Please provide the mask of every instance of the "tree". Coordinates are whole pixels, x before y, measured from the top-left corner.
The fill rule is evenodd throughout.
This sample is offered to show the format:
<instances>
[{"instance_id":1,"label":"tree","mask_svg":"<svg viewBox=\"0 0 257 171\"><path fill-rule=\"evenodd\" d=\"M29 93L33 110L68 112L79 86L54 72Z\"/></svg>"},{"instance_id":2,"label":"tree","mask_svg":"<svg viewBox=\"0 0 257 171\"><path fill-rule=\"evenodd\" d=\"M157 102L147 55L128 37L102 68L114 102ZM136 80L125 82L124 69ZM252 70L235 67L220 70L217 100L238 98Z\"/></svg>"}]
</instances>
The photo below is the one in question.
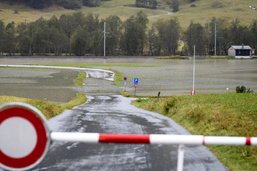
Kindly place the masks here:
<instances>
[{"instance_id":1,"label":"tree","mask_svg":"<svg viewBox=\"0 0 257 171\"><path fill-rule=\"evenodd\" d=\"M196 53L199 55L205 55L206 53L206 43L207 41L205 32L203 27L198 23L196 24L191 22L191 23L187 30L185 34L185 42L186 42L189 54L191 55L193 54L193 50L194 44L196 47Z\"/></svg>"},{"instance_id":2,"label":"tree","mask_svg":"<svg viewBox=\"0 0 257 171\"><path fill-rule=\"evenodd\" d=\"M231 44L235 45L248 44L249 44L251 39L251 35L248 27L244 26L241 26L240 23L239 19L234 19L236 20L232 21L231 26L229 28L229 38L231 42Z\"/></svg>"},{"instance_id":3,"label":"tree","mask_svg":"<svg viewBox=\"0 0 257 171\"><path fill-rule=\"evenodd\" d=\"M50 0L31 0L27 3L32 7L38 9L42 9L51 5L52 3L52 1Z\"/></svg>"},{"instance_id":4,"label":"tree","mask_svg":"<svg viewBox=\"0 0 257 171\"><path fill-rule=\"evenodd\" d=\"M101 2L101 0L83 0L83 5L86 6L92 7L99 6Z\"/></svg>"},{"instance_id":5,"label":"tree","mask_svg":"<svg viewBox=\"0 0 257 171\"><path fill-rule=\"evenodd\" d=\"M0 54L2 54L3 50L4 41L5 31L5 26L2 20L0 20Z\"/></svg>"},{"instance_id":6,"label":"tree","mask_svg":"<svg viewBox=\"0 0 257 171\"><path fill-rule=\"evenodd\" d=\"M33 44L32 39L31 30L31 26L30 24L22 23L17 26L17 35L18 33L17 40L17 46L18 52L19 52L23 55L31 55L32 53L32 42Z\"/></svg>"},{"instance_id":7,"label":"tree","mask_svg":"<svg viewBox=\"0 0 257 171\"><path fill-rule=\"evenodd\" d=\"M88 50L89 52L90 46L88 39L89 41L89 34L85 29L79 28L73 33L71 40L71 43L72 51L75 55L80 56L81 56L85 55Z\"/></svg>"},{"instance_id":8,"label":"tree","mask_svg":"<svg viewBox=\"0 0 257 171\"><path fill-rule=\"evenodd\" d=\"M71 37L73 33L74 33L78 26L78 24L75 24L79 22L76 22L76 17L75 19L74 15L61 15L59 19L60 31L64 33L65 35L69 40L69 44L68 53L71 54Z\"/></svg>"},{"instance_id":9,"label":"tree","mask_svg":"<svg viewBox=\"0 0 257 171\"><path fill-rule=\"evenodd\" d=\"M119 52L120 46L119 48L120 43L122 26L122 22L120 18L117 16L110 16L105 20L106 24L106 29L107 33L106 38L106 49L107 55L115 55L119 54Z\"/></svg>"},{"instance_id":10,"label":"tree","mask_svg":"<svg viewBox=\"0 0 257 171\"><path fill-rule=\"evenodd\" d=\"M84 29L89 33L90 33L90 37L89 35L88 40L90 43L90 48L88 52L88 53L98 55L103 54L103 24L100 23L99 17L98 15L88 14L85 18L85 24L83 28Z\"/></svg>"},{"instance_id":11,"label":"tree","mask_svg":"<svg viewBox=\"0 0 257 171\"><path fill-rule=\"evenodd\" d=\"M11 55L16 52L14 51L16 50L15 47L16 47L15 44L15 26L14 22L10 22L12 23L8 23L5 28L5 34L3 36L3 40L4 42L2 46L4 52L9 53L7 54Z\"/></svg>"},{"instance_id":12,"label":"tree","mask_svg":"<svg viewBox=\"0 0 257 171\"><path fill-rule=\"evenodd\" d=\"M122 48L123 52L127 55L143 55L144 46L146 39L146 35L145 31L146 29L146 25L148 22L147 16L141 11L142 12L137 13L137 15L136 16L132 16L128 19L126 21L124 24L124 33L122 37Z\"/></svg>"},{"instance_id":13,"label":"tree","mask_svg":"<svg viewBox=\"0 0 257 171\"><path fill-rule=\"evenodd\" d=\"M146 8L156 9L158 4L157 1L158 0L136 0L135 4L136 4L137 7L141 7Z\"/></svg>"},{"instance_id":14,"label":"tree","mask_svg":"<svg viewBox=\"0 0 257 171\"><path fill-rule=\"evenodd\" d=\"M158 22L155 24L159 32L159 34L162 44L162 49L163 49L165 54L169 55L170 54L175 55L179 44L180 36L180 27L177 19L171 19L167 22L162 20Z\"/></svg>"},{"instance_id":15,"label":"tree","mask_svg":"<svg viewBox=\"0 0 257 171\"><path fill-rule=\"evenodd\" d=\"M174 13L175 12L179 11L179 0L172 0L171 3L171 7Z\"/></svg>"},{"instance_id":16,"label":"tree","mask_svg":"<svg viewBox=\"0 0 257 171\"><path fill-rule=\"evenodd\" d=\"M153 27L148 31L148 33L147 38L148 36L148 41L149 51L150 55L154 56L155 55L160 55L161 49L161 40L157 30Z\"/></svg>"},{"instance_id":17,"label":"tree","mask_svg":"<svg viewBox=\"0 0 257 171\"><path fill-rule=\"evenodd\" d=\"M250 38L251 42L250 44L253 49L255 49L255 56L257 53L257 19L253 20L250 26L250 29L249 29L251 33L251 40Z\"/></svg>"}]
</instances>

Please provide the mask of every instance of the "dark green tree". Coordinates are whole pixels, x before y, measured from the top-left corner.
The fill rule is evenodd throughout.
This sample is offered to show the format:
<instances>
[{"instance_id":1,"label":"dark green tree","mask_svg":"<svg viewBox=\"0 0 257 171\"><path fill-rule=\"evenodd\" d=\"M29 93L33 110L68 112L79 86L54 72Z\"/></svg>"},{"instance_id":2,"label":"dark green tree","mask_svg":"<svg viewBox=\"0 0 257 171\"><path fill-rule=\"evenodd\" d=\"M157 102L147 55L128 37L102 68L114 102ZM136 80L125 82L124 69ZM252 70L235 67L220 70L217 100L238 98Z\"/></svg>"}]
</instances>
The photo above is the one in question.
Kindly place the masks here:
<instances>
[{"instance_id":1,"label":"dark green tree","mask_svg":"<svg viewBox=\"0 0 257 171\"><path fill-rule=\"evenodd\" d=\"M91 47L89 40L88 42L90 35L85 29L79 28L73 33L73 34L71 38L71 43L72 51L75 55L79 56L83 56L84 55L90 50L90 45Z\"/></svg>"},{"instance_id":2,"label":"dark green tree","mask_svg":"<svg viewBox=\"0 0 257 171\"><path fill-rule=\"evenodd\" d=\"M162 43L159 35L157 30L153 27L148 31L148 36L147 34L148 39L149 53L152 56L156 56L160 55L161 51Z\"/></svg>"},{"instance_id":3,"label":"dark green tree","mask_svg":"<svg viewBox=\"0 0 257 171\"><path fill-rule=\"evenodd\" d=\"M145 30L146 30L146 26L148 22L147 16L141 11L142 12L137 13L137 15L136 16L132 16L128 19L126 21L124 24L124 33L122 37L122 49L125 55L143 55L144 47L146 39L146 35Z\"/></svg>"},{"instance_id":4,"label":"dark green tree","mask_svg":"<svg viewBox=\"0 0 257 171\"><path fill-rule=\"evenodd\" d=\"M3 47L3 51L9 54L9 55L13 55L15 53L16 47L15 43L16 41L15 33L16 31L14 22L10 22L12 23L7 24L5 29L5 33L3 37L4 42L2 46Z\"/></svg>"},{"instance_id":5,"label":"dark green tree","mask_svg":"<svg viewBox=\"0 0 257 171\"><path fill-rule=\"evenodd\" d=\"M120 50L120 41L122 33L121 34L122 27L122 23L121 19L117 16L110 16L105 20L106 24L106 32L107 30L106 39L106 54L109 55L118 55Z\"/></svg>"},{"instance_id":6,"label":"dark green tree","mask_svg":"<svg viewBox=\"0 0 257 171\"><path fill-rule=\"evenodd\" d=\"M101 2L101 0L83 0L83 5L86 6L92 7L99 6Z\"/></svg>"},{"instance_id":7,"label":"dark green tree","mask_svg":"<svg viewBox=\"0 0 257 171\"><path fill-rule=\"evenodd\" d=\"M162 20L160 21L155 24L159 32L159 34L162 44L162 48L165 54L168 55L175 55L179 44L180 36L180 28L179 23L177 19L171 19L168 21L164 21Z\"/></svg>"},{"instance_id":8,"label":"dark green tree","mask_svg":"<svg viewBox=\"0 0 257 171\"><path fill-rule=\"evenodd\" d=\"M206 44L207 40L205 31L203 27L203 26L198 23L192 23L192 21L188 28L185 34L185 41L188 49L189 55L191 55L193 54L193 50L194 44L196 47L196 54L199 55L205 55L206 53Z\"/></svg>"},{"instance_id":9,"label":"dark green tree","mask_svg":"<svg viewBox=\"0 0 257 171\"><path fill-rule=\"evenodd\" d=\"M85 19L85 23L84 28L89 34L90 32L90 37L89 35L88 40L90 43L90 48L88 52L90 54L100 55L103 54L103 24L100 23L99 17L98 15L88 14Z\"/></svg>"},{"instance_id":10,"label":"dark green tree","mask_svg":"<svg viewBox=\"0 0 257 171\"><path fill-rule=\"evenodd\" d=\"M255 49L255 56L257 53L257 19L256 19L254 20L253 20L250 26L250 30L249 28L251 35L251 43L250 44L253 49Z\"/></svg>"},{"instance_id":11,"label":"dark green tree","mask_svg":"<svg viewBox=\"0 0 257 171\"><path fill-rule=\"evenodd\" d=\"M3 52L4 39L5 35L5 26L2 20L0 20L0 56Z\"/></svg>"},{"instance_id":12,"label":"dark green tree","mask_svg":"<svg viewBox=\"0 0 257 171\"><path fill-rule=\"evenodd\" d=\"M22 23L17 26L17 35L18 33L17 40L17 46L18 52L22 54L23 55L32 55L33 51L33 45L32 47L33 42L32 31L31 31L32 29L31 24Z\"/></svg>"},{"instance_id":13,"label":"dark green tree","mask_svg":"<svg viewBox=\"0 0 257 171\"><path fill-rule=\"evenodd\" d=\"M179 0L172 0L171 3L171 7L173 12L175 12L179 11Z\"/></svg>"}]
</instances>

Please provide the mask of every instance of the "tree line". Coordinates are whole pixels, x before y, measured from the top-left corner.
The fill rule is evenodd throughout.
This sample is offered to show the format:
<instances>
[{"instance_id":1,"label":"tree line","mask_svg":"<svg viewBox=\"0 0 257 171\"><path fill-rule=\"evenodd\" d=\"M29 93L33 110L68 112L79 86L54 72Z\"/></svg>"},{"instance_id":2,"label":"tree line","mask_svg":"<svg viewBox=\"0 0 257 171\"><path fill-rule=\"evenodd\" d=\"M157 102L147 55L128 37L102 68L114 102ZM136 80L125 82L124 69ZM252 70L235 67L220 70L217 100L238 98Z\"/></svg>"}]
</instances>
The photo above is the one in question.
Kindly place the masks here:
<instances>
[{"instance_id":1,"label":"tree line","mask_svg":"<svg viewBox=\"0 0 257 171\"><path fill-rule=\"evenodd\" d=\"M215 26L216 24L217 55L227 55L228 48L232 45L242 45L240 44L250 45L252 48L257 49L257 20L253 20L249 26L243 26L238 19L228 22L222 19L218 19L214 18L209 22L204 25L192 22L184 31L180 26L179 22L175 17L168 20L159 20L149 27L147 17L142 11L124 21L117 16L111 16L105 19L100 19L99 16L91 14L85 15L82 13L78 12L71 15L63 15L58 18L54 16L48 20L41 18L34 22L28 23L25 22L18 24L12 22L5 25L0 19L0 55L76 55L80 56L89 55L103 55L104 38L103 29L104 21L106 24L106 54L110 56L121 55L135 56L148 55L158 56L159 55L193 55L193 46L196 45L196 53L199 55L214 55Z\"/></svg>"},{"instance_id":2,"label":"tree line","mask_svg":"<svg viewBox=\"0 0 257 171\"><path fill-rule=\"evenodd\" d=\"M15 4L24 4L33 8L37 9L41 9L46 8L52 5L58 5L62 6L67 9L79 9L83 6L87 6L92 7L99 6L101 3L101 1L111 1L109 0L0 0L0 2L5 2L12 5Z\"/></svg>"}]
</instances>

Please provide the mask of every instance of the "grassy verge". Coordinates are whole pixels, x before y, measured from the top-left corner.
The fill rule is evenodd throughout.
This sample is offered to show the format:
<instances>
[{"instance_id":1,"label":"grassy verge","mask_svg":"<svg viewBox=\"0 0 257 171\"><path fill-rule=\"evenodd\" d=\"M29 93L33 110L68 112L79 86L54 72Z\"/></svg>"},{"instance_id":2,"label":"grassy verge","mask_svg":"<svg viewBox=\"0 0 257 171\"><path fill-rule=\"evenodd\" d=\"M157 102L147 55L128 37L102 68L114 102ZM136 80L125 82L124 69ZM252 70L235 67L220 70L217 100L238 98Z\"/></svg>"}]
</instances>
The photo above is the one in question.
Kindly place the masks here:
<instances>
[{"instance_id":1,"label":"grassy verge","mask_svg":"<svg viewBox=\"0 0 257 171\"><path fill-rule=\"evenodd\" d=\"M0 96L0 105L10 102L22 102L30 104L40 110L45 116L48 119L57 115L64 111L64 110L73 108L73 107L81 104L85 102L86 102L86 97L84 94L80 93L78 93L73 99L68 102L64 103L57 103L49 102L39 99L32 99L24 98L9 96Z\"/></svg>"},{"instance_id":2,"label":"grassy verge","mask_svg":"<svg viewBox=\"0 0 257 171\"><path fill-rule=\"evenodd\" d=\"M163 114L173 119L194 134L229 136L257 136L257 94L229 94L221 94L217 95L211 94L206 95L184 96L161 98L140 99L133 102L136 106ZM243 171L257 170L257 147L246 147L224 146L209 146L209 147L222 163L231 170L236 171L245 170Z\"/></svg>"},{"instance_id":3,"label":"grassy verge","mask_svg":"<svg viewBox=\"0 0 257 171\"><path fill-rule=\"evenodd\" d=\"M111 68L107 69L115 73L114 80L116 86L119 87L120 87L123 81L124 76L123 73L118 71Z\"/></svg>"},{"instance_id":4,"label":"grassy verge","mask_svg":"<svg viewBox=\"0 0 257 171\"><path fill-rule=\"evenodd\" d=\"M86 73L82 71L80 71L78 75L74 80L74 84L77 86L83 86L84 81L86 78Z\"/></svg>"}]
</instances>

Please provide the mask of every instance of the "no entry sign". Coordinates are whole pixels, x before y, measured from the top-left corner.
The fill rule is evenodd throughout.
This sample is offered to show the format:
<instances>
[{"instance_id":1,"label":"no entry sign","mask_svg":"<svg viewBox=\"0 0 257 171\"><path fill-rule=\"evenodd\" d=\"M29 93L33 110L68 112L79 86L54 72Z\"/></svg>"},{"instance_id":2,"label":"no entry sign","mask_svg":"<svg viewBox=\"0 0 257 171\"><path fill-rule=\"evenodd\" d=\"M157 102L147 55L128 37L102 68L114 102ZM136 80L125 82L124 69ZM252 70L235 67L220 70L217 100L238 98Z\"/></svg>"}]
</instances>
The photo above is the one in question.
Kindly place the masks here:
<instances>
[{"instance_id":1,"label":"no entry sign","mask_svg":"<svg viewBox=\"0 0 257 171\"><path fill-rule=\"evenodd\" d=\"M46 125L46 119L40 111L33 107L29 105L22 103L10 103L1 107L0 110L0 161L0 167L9 170L22 170L29 169L39 164L46 154L50 143L49 133L48 129Z\"/></svg>"}]
</instances>

